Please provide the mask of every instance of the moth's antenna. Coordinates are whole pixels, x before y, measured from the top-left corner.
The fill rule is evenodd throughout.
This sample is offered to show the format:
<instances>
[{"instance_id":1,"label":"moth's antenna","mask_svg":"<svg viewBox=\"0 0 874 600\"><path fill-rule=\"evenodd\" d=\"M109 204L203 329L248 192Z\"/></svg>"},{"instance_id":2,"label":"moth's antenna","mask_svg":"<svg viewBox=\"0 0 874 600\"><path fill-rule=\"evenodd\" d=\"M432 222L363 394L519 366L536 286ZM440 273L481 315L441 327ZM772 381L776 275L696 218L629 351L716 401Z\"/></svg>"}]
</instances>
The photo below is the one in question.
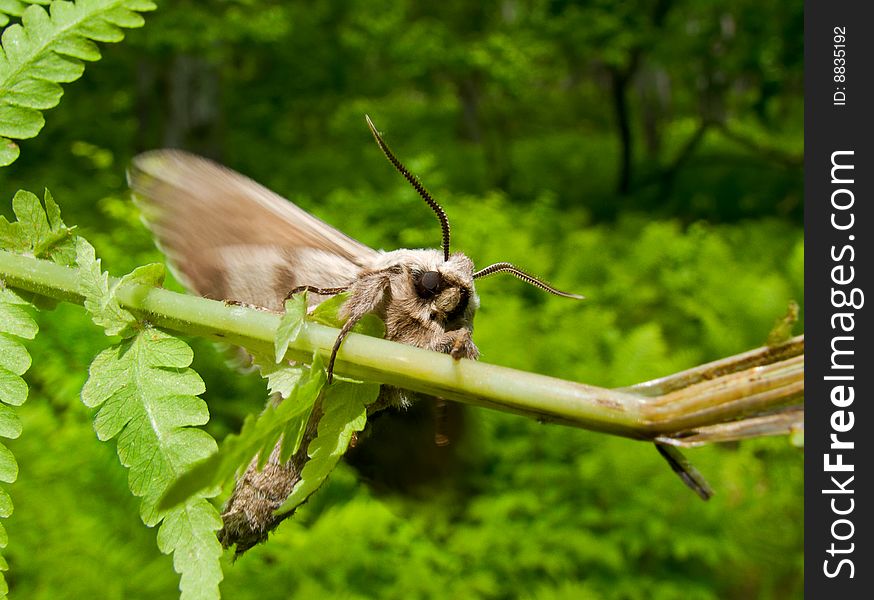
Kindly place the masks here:
<instances>
[{"instance_id":1,"label":"moth's antenna","mask_svg":"<svg viewBox=\"0 0 874 600\"><path fill-rule=\"evenodd\" d=\"M545 282L523 271L512 264L507 262L500 262L489 266L474 273L472 278L476 279L494 274L500 272L507 272L528 283L555 295L575 299L584 299L583 295L574 294L561 291L551 286Z\"/></svg>"},{"instance_id":2,"label":"moth's antenna","mask_svg":"<svg viewBox=\"0 0 874 600\"><path fill-rule=\"evenodd\" d=\"M372 122L369 116L365 115L367 123L377 143L393 166L397 169L414 188L436 214L440 222L442 230L444 261L448 261L450 254L450 227L446 213L444 211L419 181L418 179L413 176L395 156L384 141Z\"/></svg>"}]
</instances>

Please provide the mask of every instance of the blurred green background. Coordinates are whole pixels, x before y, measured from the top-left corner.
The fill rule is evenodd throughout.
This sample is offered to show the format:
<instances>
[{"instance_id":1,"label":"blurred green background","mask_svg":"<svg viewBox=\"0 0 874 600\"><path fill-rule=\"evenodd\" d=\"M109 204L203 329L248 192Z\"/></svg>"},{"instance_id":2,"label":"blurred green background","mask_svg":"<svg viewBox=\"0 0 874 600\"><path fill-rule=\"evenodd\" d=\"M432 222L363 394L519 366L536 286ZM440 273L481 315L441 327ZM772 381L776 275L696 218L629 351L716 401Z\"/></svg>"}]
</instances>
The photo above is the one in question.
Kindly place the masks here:
<instances>
[{"instance_id":1,"label":"blurred green background","mask_svg":"<svg viewBox=\"0 0 874 600\"><path fill-rule=\"evenodd\" d=\"M267 185L361 241L378 248L437 247L441 235L433 215L386 162L368 132L362 115L369 114L393 148L443 205L453 222L453 245L481 266L507 259L587 298L583 304L549 296L508 276L482 280L475 338L486 361L602 386L628 385L761 345L791 299L803 304L802 153L802 5L783 1L604 0L380 1L179 0L159 3L161 9L71 85L38 139L22 143L22 158L2 172L2 196L47 187L115 275L160 258L128 199L123 172L133 154L171 145L209 155ZM462 468L413 496L372 492L347 465L335 472L328 485L263 545L226 567L222 593L229 598L406 598L732 599L801 598L803 569L802 452L780 438L689 451L689 456L717 491L707 504L688 491L649 445L485 411L470 411L466 436L452 446L464 457ZM179 583L169 558L158 553L154 531L143 527L113 445L99 444L78 395L91 359L108 342L77 307L64 305L40 316L41 333L33 345L24 435L11 445L22 471L10 490L16 509L8 524L9 587L17 598L172 598ZM264 386L258 377L237 375L209 343L192 339L212 416L209 431L219 438L237 429L246 414L263 406Z\"/></svg>"}]
</instances>

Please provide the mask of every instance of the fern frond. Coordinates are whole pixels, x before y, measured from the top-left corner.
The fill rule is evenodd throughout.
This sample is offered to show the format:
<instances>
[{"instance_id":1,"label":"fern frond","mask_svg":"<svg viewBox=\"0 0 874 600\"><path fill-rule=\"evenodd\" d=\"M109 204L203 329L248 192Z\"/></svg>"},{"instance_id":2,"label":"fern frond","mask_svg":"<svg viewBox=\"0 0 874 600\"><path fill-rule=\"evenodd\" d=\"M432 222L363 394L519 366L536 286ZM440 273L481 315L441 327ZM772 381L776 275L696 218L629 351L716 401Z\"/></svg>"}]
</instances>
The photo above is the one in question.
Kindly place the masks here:
<instances>
[{"instance_id":1,"label":"fern frond","mask_svg":"<svg viewBox=\"0 0 874 600\"><path fill-rule=\"evenodd\" d=\"M290 341L298 336L303 326L307 311L307 293L304 291L293 296L285 301L285 312L281 318L277 332L274 345L275 362L280 363L283 359L287 351Z\"/></svg>"},{"instance_id":2,"label":"fern frond","mask_svg":"<svg viewBox=\"0 0 874 600\"><path fill-rule=\"evenodd\" d=\"M21 405L27 398L28 388L21 376L31 365L30 355L20 342L20 338L33 339L37 332L37 325L31 314L31 305L13 291L6 288L0 279L0 438L15 439L20 435L22 428L21 422L13 407ZM0 443L0 481L11 484L17 479L18 465L12 453L4 444ZM0 487L0 518L8 517L12 512L12 502L7 492ZM7 585L2 573L8 567L0 554L0 598L6 598ZM0 548L5 548L7 544L7 536L4 527L0 523Z\"/></svg>"},{"instance_id":3,"label":"fern frond","mask_svg":"<svg viewBox=\"0 0 874 600\"><path fill-rule=\"evenodd\" d=\"M22 22L7 26L2 32L2 50L0 54L0 167L16 161L20 151L13 139L27 139L35 136L43 127L44 119L40 111L54 107L58 104L63 93L60 83L69 83L79 78L84 70L83 62L100 60L100 52L95 42L118 42L124 38L123 28L141 27L145 21L139 13L154 10L157 6L150 0L79 0L75 2L58 0L51 3L49 12L37 4L32 4L20 12ZM4 1L5 13L0 8L0 14L17 14L20 3Z\"/></svg>"},{"instance_id":4,"label":"fern frond","mask_svg":"<svg viewBox=\"0 0 874 600\"><path fill-rule=\"evenodd\" d=\"M181 340L141 322L119 305L114 293L129 283L154 284L163 277L163 270L152 265L138 269L111 286L90 245L81 238L77 247L80 272L80 289L92 318L110 334L120 334L127 339L101 352L92 362L82 396L84 405L97 409L94 422L98 439L105 441L115 438L120 462L129 469L129 486L132 493L141 499L141 518L146 525L153 526L163 521L158 532L158 549L174 555L174 567L181 575L180 589L183 599L219 598L218 585L223 577L219 561L222 550L215 533L221 526L219 514L207 499L215 494L214 489L192 495L185 503L168 511L159 510L158 501L171 483L195 464L216 452L217 446L211 435L195 427L207 423L209 415L205 402L197 396L205 391L203 381L189 366L193 357L190 347Z\"/></svg>"},{"instance_id":5,"label":"fern frond","mask_svg":"<svg viewBox=\"0 0 874 600\"><path fill-rule=\"evenodd\" d=\"M10 289L0 279L0 438L15 439L21 434L21 422L13 407L21 405L27 398L28 388L22 376L31 365L31 357L19 339L34 339L38 329L32 314L33 305ZM13 198L13 210L18 220L10 222L0 215L0 246L21 254L50 259L59 264L68 265L72 263L73 231L64 224L58 207L47 189L44 196L45 209L36 195L21 189ZM12 484L17 478L18 466L13 454L0 442L0 481ZM12 511L11 497L0 488L0 517L7 517ZM0 548L5 548L7 541L5 529L0 524ZM0 573L0 598L5 598L7 584ZM0 571L6 570L6 564L0 555Z\"/></svg>"},{"instance_id":6,"label":"fern frond","mask_svg":"<svg viewBox=\"0 0 874 600\"><path fill-rule=\"evenodd\" d=\"M205 432L193 427L207 423L208 413L205 403L196 396L205 390L202 380L189 366L193 356L189 347L182 341L156 329L146 327L134 336L101 352L93 361L82 394L83 404L98 410L95 416L95 429L99 439L105 441L116 438L118 455L122 464L130 469L129 486L133 494L142 498L141 518L148 527L163 522L158 534L158 545L163 553L174 552L174 567L182 576L180 587L184 598L218 598L218 584L222 577L219 562L221 547L215 535L221 524L219 514L206 499L215 493L211 490L191 497L182 505L165 512L158 509L157 502L171 482L197 462L216 452L216 442Z\"/></svg>"}]
</instances>

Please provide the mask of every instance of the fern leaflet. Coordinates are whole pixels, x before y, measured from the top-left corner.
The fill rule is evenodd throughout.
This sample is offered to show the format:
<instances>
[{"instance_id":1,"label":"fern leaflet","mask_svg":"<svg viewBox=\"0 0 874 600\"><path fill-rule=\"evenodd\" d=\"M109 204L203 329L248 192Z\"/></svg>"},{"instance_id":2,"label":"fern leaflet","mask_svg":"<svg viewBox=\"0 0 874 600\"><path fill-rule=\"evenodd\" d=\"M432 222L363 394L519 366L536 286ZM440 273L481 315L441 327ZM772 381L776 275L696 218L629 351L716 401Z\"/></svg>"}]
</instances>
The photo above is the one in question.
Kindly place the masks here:
<instances>
[{"instance_id":1,"label":"fern leaflet","mask_svg":"<svg viewBox=\"0 0 874 600\"><path fill-rule=\"evenodd\" d=\"M52 0L0 0L0 27L5 27L10 21L10 16L17 17L21 17L28 6L32 4L39 4L46 5L50 4Z\"/></svg>"},{"instance_id":2,"label":"fern leaflet","mask_svg":"<svg viewBox=\"0 0 874 600\"><path fill-rule=\"evenodd\" d=\"M123 28L141 27L145 22L139 13L154 10L156 6L151 0L79 0L75 2L60 0L51 3L50 12L37 4L31 4L21 11L24 3L3 0L0 14L8 21L6 14L20 15L22 22L9 25L2 31L2 49L0 53L0 166L5 166L15 161L21 151L12 139L27 139L36 136L45 123L41 111L54 107L59 103L63 90L59 84L75 81L84 71L83 61L95 61L101 58L100 52L95 42L118 42L124 38Z\"/></svg>"},{"instance_id":3,"label":"fern leaflet","mask_svg":"<svg viewBox=\"0 0 874 600\"><path fill-rule=\"evenodd\" d=\"M45 210L41 204L37 196L28 191L18 190L13 199L13 209L18 219L11 223L0 215L0 246L16 253L33 255L38 258L45 258L66 266L72 265L75 260L75 239L73 235L74 228L67 228L61 217L59 208L48 190L44 193Z\"/></svg>"},{"instance_id":4,"label":"fern leaflet","mask_svg":"<svg viewBox=\"0 0 874 600\"><path fill-rule=\"evenodd\" d=\"M303 326L307 310L306 292L295 294L295 295L285 301L285 312L280 321L277 331L274 344L275 354L275 362L280 363L284 357L290 342L297 337Z\"/></svg>"},{"instance_id":5,"label":"fern leaflet","mask_svg":"<svg viewBox=\"0 0 874 600\"><path fill-rule=\"evenodd\" d=\"M321 486L346 451L354 433L363 430L366 423L367 406L377 398L380 385L371 383L355 383L344 381L336 381L325 389L322 406L325 411L318 424L317 436L309 445L307 453L310 458L302 470L300 479L295 486L290 496L276 512L280 515L292 511Z\"/></svg>"}]
</instances>

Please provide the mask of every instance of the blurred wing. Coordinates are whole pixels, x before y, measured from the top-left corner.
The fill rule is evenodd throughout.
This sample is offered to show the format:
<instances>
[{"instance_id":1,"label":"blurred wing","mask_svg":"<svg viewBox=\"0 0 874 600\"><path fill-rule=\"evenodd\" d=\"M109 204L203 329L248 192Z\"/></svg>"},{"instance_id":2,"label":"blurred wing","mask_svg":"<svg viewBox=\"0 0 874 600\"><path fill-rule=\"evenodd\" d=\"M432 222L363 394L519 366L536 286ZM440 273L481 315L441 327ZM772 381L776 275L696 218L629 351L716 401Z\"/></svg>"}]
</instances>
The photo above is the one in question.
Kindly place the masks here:
<instances>
[{"instance_id":1,"label":"blurred wing","mask_svg":"<svg viewBox=\"0 0 874 600\"><path fill-rule=\"evenodd\" d=\"M297 286L337 287L350 284L362 268L371 264L378 252L349 237L250 179L206 159L176 150L160 150L141 154L134 159L128 174L129 184L160 249L169 257L178 276L190 290L209 298L233 300L279 310L288 291Z\"/></svg>"}]
</instances>

